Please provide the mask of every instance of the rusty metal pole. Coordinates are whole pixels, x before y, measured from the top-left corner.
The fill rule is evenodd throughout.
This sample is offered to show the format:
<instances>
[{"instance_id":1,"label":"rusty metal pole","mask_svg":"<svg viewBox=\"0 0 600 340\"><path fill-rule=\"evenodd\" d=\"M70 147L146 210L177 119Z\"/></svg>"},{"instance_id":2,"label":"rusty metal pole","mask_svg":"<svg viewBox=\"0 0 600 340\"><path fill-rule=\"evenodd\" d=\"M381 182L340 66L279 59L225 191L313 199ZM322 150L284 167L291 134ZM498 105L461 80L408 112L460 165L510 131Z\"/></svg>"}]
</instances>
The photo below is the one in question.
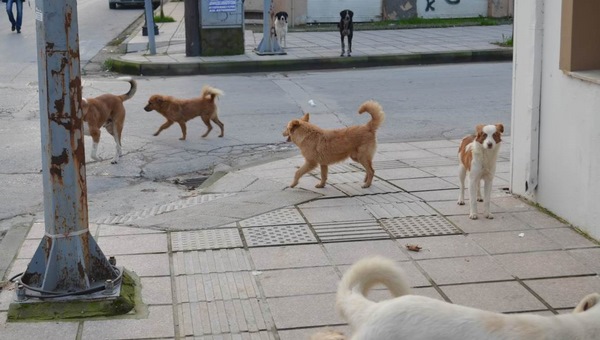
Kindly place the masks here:
<instances>
[{"instance_id":1,"label":"rusty metal pole","mask_svg":"<svg viewBox=\"0 0 600 340\"><path fill-rule=\"evenodd\" d=\"M33 289L34 294L61 295L68 293L84 293L88 291L103 289L107 280L113 281L118 278L119 271L110 264L89 232L84 145L82 125L80 64L76 0L37 0L35 9L38 55L38 68L43 174L45 235L20 281L27 288Z\"/></svg>"}]
</instances>

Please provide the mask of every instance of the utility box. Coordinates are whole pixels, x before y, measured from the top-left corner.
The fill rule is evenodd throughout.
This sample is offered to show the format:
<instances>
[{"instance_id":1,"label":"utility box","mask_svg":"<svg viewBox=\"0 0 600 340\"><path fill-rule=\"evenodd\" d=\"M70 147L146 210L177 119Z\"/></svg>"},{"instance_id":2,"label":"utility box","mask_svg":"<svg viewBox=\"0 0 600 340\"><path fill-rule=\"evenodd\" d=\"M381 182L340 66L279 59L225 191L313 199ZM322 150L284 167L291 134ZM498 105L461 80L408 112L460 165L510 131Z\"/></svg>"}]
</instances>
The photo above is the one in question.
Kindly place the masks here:
<instances>
[{"instance_id":1,"label":"utility box","mask_svg":"<svg viewBox=\"0 0 600 340\"><path fill-rule=\"evenodd\" d=\"M244 54L244 11L243 0L205 0L199 1L200 21L200 29L201 51L201 56L219 56Z\"/></svg>"}]
</instances>

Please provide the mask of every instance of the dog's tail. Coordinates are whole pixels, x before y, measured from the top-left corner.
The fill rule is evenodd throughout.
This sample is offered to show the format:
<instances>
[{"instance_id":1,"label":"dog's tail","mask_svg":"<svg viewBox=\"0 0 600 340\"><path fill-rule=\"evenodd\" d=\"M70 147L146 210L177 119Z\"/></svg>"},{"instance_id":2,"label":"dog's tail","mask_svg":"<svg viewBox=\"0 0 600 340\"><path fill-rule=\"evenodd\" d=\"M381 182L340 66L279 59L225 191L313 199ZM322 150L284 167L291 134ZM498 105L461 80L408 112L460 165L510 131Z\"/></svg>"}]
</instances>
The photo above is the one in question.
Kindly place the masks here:
<instances>
[{"instance_id":1,"label":"dog's tail","mask_svg":"<svg viewBox=\"0 0 600 340\"><path fill-rule=\"evenodd\" d=\"M224 92L221 90L207 85L202 88L201 97L203 98L207 98L205 97L210 96L210 101L214 101L216 97L224 95Z\"/></svg>"},{"instance_id":2,"label":"dog's tail","mask_svg":"<svg viewBox=\"0 0 600 340\"><path fill-rule=\"evenodd\" d=\"M121 101L125 101L133 97L135 94L137 90L137 83L135 80L128 76L124 77L120 77L116 79L120 80L130 82L130 90L126 93L119 96L121 100Z\"/></svg>"},{"instance_id":3,"label":"dog's tail","mask_svg":"<svg viewBox=\"0 0 600 340\"><path fill-rule=\"evenodd\" d=\"M361 114L367 111L372 117L371 121L367 123L367 124L373 132L378 129L385 119L385 114L380 104L372 100L370 100L363 103L360 107L358 112Z\"/></svg>"},{"instance_id":4,"label":"dog's tail","mask_svg":"<svg viewBox=\"0 0 600 340\"><path fill-rule=\"evenodd\" d=\"M338 311L342 316L351 326L355 328L362 324L370 315L370 309L377 304L365 297L372 286L378 284L383 284L388 288L394 297L406 295L411 292L404 273L393 261L383 257L375 256L358 261L344 274L338 288L336 300L336 307Z\"/></svg>"}]
</instances>

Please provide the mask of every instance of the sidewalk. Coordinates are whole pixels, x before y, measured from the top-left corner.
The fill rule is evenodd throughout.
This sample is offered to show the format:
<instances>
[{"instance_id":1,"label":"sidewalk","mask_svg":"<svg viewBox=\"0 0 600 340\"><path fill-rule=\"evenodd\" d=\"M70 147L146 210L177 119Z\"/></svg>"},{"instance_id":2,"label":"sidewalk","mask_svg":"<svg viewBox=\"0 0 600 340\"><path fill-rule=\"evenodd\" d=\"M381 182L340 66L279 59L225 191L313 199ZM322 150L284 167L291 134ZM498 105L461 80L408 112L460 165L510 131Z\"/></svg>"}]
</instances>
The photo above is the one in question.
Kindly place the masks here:
<instances>
[{"instance_id":1,"label":"sidewalk","mask_svg":"<svg viewBox=\"0 0 600 340\"><path fill-rule=\"evenodd\" d=\"M249 30L245 31L245 54L232 56L210 57L185 57L185 37L184 6L183 2L169 2L164 5L164 14L174 18L176 22L159 24L159 34L155 39L157 50L156 55L148 55L147 49L148 37L142 36L141 27L126 43L128 53L113 60L112 66L113 71L135 75L156 76L249 72L266 72L384 66L508 60L512 60L512 49L498 46L493 43L501 42L512 35L512 25L390 30L354 31L352 57L338 57L341 50L339 32L288 32L286 55L260 56L253 51L262 40L262 33L254 33Z\"/></svg>"},{"instance_id":2,"label":"sidewalk","mask_svg":"<svg viewBox=\"0 0 600 340\"><path fill-rule=\"evenodd\" d=\"M117 262L140 277L144 305L136 314L110 319L63 322L6 323L6 311L14 296L12 287L6 287L0 295L0 339L36 338L53 339L305 339L316 330L327 327L350 332L333 308L336 284L349 265L364 256L379 254L392 258L408 272L414 293L489 310L511 313L532 312L544 315L569 312L585 294L600 291L600 247L577 233L569 226L508 194L510 137L502 145L492 200L493 219L468 219L468 206L457 206L457 140L381 144L375 157L376 178L371 188L360 188L364 173L360 166L349 162L331 167L328 185L323 189L315 189L319 172L303 177L298 188L288 188L294 172L304 161L300 156L230 172L207 187L194 192L191 198L136 212L120 218L128 224L92 224L92 232L106 256L116 256ZM9 277L24 270L45 231L41 221L33 225L10 271ZM387 291L378 289L370 296L375 299L387 298ZM406 244L417 244L423 248L420 252L407 251Z\"/></svg>"}]
</instances>

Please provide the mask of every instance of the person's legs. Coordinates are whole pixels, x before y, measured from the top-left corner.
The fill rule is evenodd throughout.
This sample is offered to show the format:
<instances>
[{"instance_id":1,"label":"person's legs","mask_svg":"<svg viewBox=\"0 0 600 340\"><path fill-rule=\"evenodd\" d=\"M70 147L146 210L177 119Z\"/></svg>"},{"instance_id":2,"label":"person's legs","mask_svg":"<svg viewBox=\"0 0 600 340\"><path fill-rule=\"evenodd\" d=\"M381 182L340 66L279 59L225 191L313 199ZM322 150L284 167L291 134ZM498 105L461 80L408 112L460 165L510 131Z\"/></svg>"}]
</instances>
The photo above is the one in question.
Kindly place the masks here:
<instances>
[{"instance_id":1,"label":"person's legs","mask_svg":"<svg viewBox=\"0 0 600 340\"><path fill-rule=\"evenodd\" d=\"M23 16L23 1L19 0L12 0L15 2L17 9L16 28L18 33L22 32L21 31L21 28Z\"/></svg>"},{"instance_id":2,"label":"person's legs","mask_svg":"<svg viewBox=\"0 0 600 340\"><path fill-rule=\"evenodd\" d=\"M7 0L6 5L6 9L8 16L9 20L11 23L12 27L12 31L14 31L16 27L16 22L13 14L12 7L14 0Z\"/></svg>"}]
</instances>

